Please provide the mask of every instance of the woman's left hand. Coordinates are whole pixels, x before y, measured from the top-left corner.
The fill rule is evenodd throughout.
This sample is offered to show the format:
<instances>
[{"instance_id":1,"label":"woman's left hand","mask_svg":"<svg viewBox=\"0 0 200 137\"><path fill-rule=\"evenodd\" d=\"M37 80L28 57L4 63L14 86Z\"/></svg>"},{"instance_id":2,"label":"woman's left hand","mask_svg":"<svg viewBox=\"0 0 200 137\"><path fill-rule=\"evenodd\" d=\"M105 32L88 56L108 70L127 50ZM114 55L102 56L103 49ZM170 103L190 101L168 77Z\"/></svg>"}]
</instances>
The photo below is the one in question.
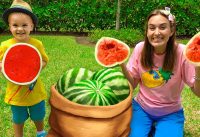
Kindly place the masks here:
<instances>
[{"instance_id":1,"label":"woman's left hand","mask_svg":"<svg viewBox=\"0 0 200 137\"><path fill-rule=\"evenodd\" d=\"M195 66L195 77L194 75L195 82L193 90L196 96L197 95L199 98L200 96L200 66Z\"/></svg>"}]
</instances>

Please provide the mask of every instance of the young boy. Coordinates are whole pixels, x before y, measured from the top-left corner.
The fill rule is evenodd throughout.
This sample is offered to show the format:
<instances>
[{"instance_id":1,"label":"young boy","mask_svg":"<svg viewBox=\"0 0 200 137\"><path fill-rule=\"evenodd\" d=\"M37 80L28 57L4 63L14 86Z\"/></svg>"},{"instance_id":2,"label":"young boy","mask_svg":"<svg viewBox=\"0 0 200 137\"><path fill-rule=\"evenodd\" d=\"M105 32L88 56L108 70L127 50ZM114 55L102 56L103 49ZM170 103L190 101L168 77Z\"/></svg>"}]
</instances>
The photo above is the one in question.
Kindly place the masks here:
<instances>
[{"instance_id":1,"label":"young boy","mask_svg":"<svg viewBox=\"0 0 200 137\"><path fill-rule=\"evenodd\" d=\"M29 87L28 85L17 85L7 80L7 85L5 98L5 102L11 105L11 108L13 116L13 124L15 135L15 137L23 137L23 132L24 122L30 117L34 122L37 129L37 137L42 137L46 136L46 132L44 130L44 126L43 122L45 115L45 100L47 96L44 86L40 78L38 78L36 84L31 92L26 98L22 100L22 98L26 92ZM43 63L42 62L43 69L48 61L48 57L45 52L42 42L36 39L30 37L30 32L36 27L37 23L37 17L33 13L31 8L28 3L21 0L14 0L10 8L6 10L3 14L3 19L9 26L10 31L14 37L1 43L0 50L0 61L1 62L4 54L9 47L14 44L21 42L30 44L36 47L39 51L42 57ZM0 63L0 70L2 69L2 64ZM17 90L20 91L15 94Z\"/></svg>"}]
</instances>

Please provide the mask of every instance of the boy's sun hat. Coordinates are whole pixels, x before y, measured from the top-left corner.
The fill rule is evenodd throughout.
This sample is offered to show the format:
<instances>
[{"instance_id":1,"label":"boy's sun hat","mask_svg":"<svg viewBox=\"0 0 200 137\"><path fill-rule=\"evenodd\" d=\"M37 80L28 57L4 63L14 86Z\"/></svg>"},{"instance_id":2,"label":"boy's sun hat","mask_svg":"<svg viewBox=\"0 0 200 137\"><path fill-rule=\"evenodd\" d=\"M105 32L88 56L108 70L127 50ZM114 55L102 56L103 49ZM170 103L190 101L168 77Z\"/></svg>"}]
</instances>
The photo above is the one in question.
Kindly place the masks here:
<instances>
[{"instance_id":1,"label":"boy's sun hat","mask_svg":"<svg viewBox=\"0 0 200 137\"><path fill-rule=\"evenodd\" d=\"M33 13L32 9L28 3L23 1L24 0L14 0L10 8L5 10L3 14L3 19L5 23L9 24L8 22L8 18L11 13L18 12L24 13L28 15L32 18L34 25L34 27L36 27L38 22L37 16Z\"/></svg>"}]
</instances>

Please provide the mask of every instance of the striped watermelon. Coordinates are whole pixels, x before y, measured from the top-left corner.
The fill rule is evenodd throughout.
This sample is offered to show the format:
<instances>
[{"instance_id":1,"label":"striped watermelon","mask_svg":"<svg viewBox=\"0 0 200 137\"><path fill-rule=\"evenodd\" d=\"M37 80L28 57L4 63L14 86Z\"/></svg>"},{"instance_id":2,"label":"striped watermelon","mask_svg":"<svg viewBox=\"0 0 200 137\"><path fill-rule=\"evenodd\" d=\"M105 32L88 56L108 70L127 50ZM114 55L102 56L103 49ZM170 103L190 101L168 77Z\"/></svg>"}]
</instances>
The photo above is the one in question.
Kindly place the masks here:
<instances>
[{"instance_id":1,"label":"striped watermelon","mask_svg":"<svg viewBox=\"0 0 200 137\"><path fill-rule=\"evenodd\" d=\"M111 88L104 84L98 81L92 80L83 80L81 81L76 83L71 86L67 91L63 93L63 96L73 102L74 102L85 105L103 106L113 105L118 103L119 101L117 97L114 93Z\"/></svg>"},{"instance_id":2,"label":"striped watermelon","mask_svg":"<svg viewBox=\"0 0 200 137\"><path fill-rule=\"evenodd\" d=\"M118 97L121 100L123 100L128 97L129 93L129 88L128 81L125 77L122 72L116 69L107 68L103 68L105 69L102 69L94 73L91 79L94 80L96 80L105 84L110 87L113 91Z\"/></svg>"},{"instance_id":3,"label":"striped watermelon","mask_svg":"<svg viewBox=\"0 0 200 137\"><path fill-rule=\"evenodd\" d=\"M59 93L63 94L67 89L73 85L73 84L82 80L85 80L90 79L93 73L93 72L87 69L83 68L75 68L71 69L65 72L60 78L57 82L56 86L56 90L57 89Z\"/></svg>"}]
</instances>

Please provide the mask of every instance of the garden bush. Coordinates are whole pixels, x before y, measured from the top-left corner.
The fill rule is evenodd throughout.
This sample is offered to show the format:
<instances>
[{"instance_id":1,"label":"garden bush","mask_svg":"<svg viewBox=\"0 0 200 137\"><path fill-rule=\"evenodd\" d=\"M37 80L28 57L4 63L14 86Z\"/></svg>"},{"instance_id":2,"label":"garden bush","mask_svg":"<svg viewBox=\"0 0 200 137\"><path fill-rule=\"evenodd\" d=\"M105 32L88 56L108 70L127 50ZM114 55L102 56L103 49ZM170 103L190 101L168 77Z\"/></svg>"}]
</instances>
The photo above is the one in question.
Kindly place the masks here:
<instances>
[{"instance_id":1,"label":"garden bush","mask_svg":"<svg viewBox=\"0 0 200 137\"><path fill-rule=\"evenodd\" d=\"M115 29L116 20L117 0L81 0L46 0L42 1L34 0L24 0L30 3L34 12L39 18L39 23L36 31L40 31L75 32L89 32L98 29L104 30L111 29ZM144 32L144 26L146 19L147 15L154 9L159 8L163 8L168 5L171 9L171 12L176 16L177 26L177 35L193 35L197 33L200 29L200 22L199 18L200 14L200 10L198 0L173 0L169 1L163 0L154 0L150 1L142 0L122 0L121 3L120 24L120 28L129 29L137 29ZM1 0L0 13L1 15L4 10L10 7L12 1L5 0ZM0 18L0 31L8 31L7 27Z\"/></svg>"},{"instance_id":2,"label":"garden bush","mask_svg":"<svg viewBox=\"0 0 200 137\"><path fill-rule=\"evenodd\" d=\"M96 30L95 30L90 33L89 34L89 39L90 41L95 43L102 37L110 37L118 39L124 42L131 47L134 47L135 44L142 40L143 40L143 35L139 30L135 29L120 29L119 31L115 30L102 30L98 29Z\"/></svg>"}]
</instances>

